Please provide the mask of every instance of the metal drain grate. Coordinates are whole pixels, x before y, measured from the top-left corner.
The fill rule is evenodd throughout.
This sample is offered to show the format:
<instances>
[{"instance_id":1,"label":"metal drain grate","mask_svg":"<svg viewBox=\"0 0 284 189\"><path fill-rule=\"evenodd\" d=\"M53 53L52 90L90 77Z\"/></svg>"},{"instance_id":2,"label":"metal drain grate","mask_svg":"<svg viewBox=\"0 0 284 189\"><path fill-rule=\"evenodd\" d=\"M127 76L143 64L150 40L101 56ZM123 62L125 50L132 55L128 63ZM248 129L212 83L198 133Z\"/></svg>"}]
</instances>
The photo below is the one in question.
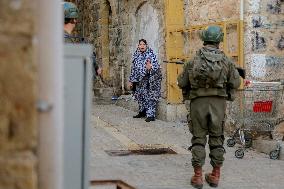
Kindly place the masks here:
<instances>
[{"instance_id":1,"label":"metal drain grate","mask_svg":"<svg viewBox=\"0 0 284 189\"><path fill-rule=\"evenodd\" d=\"M178 154L175 151L169 148L145 148L147 149L131 150L109 150L105 151L108 155L113 156L121 156L138 155L155 155L172 154Z\"/></svg>"},{"instance_id":2,"label":"metal drain grate","mask_svg":"<svg viewBox=\"0 0 284 189\"><path fill-rule=\"evenodd\" d=\"M135 188L124 182L120 180L93 180L92 182L91 180L91 185L90 189L102 189L100 188L109 189L135 189Z\"/></svg>"}]
</instances>

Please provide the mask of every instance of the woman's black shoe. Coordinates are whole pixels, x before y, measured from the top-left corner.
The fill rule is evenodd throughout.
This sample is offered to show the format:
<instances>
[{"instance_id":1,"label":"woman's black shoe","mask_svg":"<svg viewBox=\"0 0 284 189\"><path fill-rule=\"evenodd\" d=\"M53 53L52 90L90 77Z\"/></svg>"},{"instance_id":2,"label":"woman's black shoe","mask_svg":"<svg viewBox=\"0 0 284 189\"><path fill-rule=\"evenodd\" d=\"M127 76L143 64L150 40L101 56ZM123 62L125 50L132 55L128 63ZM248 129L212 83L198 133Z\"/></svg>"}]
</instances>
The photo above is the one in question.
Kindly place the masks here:
<instances>
[{"instance_id":1,"label":"woman's black shoe","mask_svg":"<svg viewBox=\"0 0 284 189\"><path fill-rule=\"evenodd\" d=\"M155 117L147 117L145 120L146 122L155 121Z\"/></svg>"},{"instance_id":2,"label":"woman's black shoe","mask_svg":"<svg viewBox=\"0 0 284 189\"><path fill-rule=\"evenodd\" d=\"M142 112L140 112L136 115L132 117L135 118L141 118L146 116L146 113Z\"/></svg>"}]
</instances>

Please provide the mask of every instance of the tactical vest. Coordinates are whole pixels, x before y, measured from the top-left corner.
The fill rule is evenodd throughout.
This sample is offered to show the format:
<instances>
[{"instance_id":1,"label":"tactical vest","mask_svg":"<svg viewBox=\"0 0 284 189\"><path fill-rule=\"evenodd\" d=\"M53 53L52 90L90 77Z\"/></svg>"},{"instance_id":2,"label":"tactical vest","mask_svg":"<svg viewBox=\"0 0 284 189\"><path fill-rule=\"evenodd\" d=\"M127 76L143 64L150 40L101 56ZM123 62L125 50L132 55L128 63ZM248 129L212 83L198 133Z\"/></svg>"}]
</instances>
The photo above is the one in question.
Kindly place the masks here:
<instances>
[{"instance_id":1,"label":"tactical vest","mask_svg":"<svg viewBox=\"0 0 284 189\"><path fill-rule=\"evenodd\" d=\"M226 58L223 52L219 51L215 53L211 51L208 51L202 48L197 53L194 59L193 60L192 65L188 71L190 84L192 89L209 88L225 89L228 77L229 67L228 62L227 64Z\"/></svg>"}]
</instances>

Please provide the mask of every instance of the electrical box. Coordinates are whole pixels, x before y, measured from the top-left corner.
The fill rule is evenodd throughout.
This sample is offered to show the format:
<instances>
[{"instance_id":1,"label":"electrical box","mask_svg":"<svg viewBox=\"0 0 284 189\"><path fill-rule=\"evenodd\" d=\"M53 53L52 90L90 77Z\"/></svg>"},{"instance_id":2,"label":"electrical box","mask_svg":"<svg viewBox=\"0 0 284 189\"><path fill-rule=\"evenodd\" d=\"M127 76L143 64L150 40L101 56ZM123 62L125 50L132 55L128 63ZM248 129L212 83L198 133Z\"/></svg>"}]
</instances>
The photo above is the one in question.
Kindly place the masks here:
<instances>
[{"instance_id":1,"label":"electrical box","mask_svg":"<svg viewBox=\"0 0 284 189\"><path fill-rule=\"evenodd\" d=\"M91 45L83 44L66 44L64 47L64 150L63 164L64 166L64 189L89 189L89 166L88 159L90 156L89 152L90 146L89 147L90 139L90 123L91 101L92 75L92 62L89 60L92 55L92 49Z\"/></svg>"}]
</instances>

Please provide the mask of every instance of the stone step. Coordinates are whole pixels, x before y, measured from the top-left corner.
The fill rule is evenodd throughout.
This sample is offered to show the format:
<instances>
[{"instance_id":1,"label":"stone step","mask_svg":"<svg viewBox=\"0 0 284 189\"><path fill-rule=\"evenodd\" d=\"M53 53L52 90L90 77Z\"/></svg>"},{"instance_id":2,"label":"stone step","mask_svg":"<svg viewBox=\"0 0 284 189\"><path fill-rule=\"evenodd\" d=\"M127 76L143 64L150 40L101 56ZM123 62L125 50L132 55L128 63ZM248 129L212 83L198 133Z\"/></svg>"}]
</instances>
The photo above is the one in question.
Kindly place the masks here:
<instances>
[{"instance_id":1,"label":"stone step","mask_svg":"<svg viewBox=\"0 0 284 189\"><path fill-rule=\"evenodd\" d=\"M114 89L112 88L94 88L93 91L94 96L93 99L94 104L98 104L105 105L112 104L115 102L112 99L112 98L114 95Z\"/></svg>"},{"instance_id":2,"label":"stone step","mask_svg":"<svg viewBox=\"0 0 284 189\"><path fill-rule=\"evenodd\" d=\"M95 88L93 89L94 95L94 96L101 97L112 97L114 94L114 89L112 88Z\"/></svg>"}]
</instances>

